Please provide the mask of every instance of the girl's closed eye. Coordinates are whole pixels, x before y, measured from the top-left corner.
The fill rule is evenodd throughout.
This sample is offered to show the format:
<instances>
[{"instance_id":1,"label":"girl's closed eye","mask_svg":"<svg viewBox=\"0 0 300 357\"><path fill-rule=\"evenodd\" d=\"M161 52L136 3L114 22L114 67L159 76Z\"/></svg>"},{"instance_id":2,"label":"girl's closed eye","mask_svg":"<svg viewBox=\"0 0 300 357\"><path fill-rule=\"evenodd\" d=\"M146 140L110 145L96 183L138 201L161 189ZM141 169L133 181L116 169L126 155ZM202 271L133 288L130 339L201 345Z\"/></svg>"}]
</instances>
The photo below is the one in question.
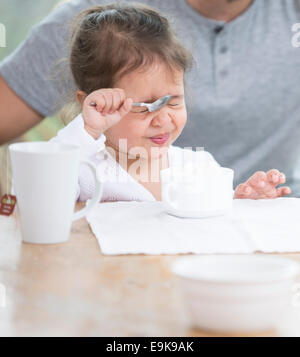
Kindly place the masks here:
<instances>
[{"instance_id":1,"label":"girl's closed eye","mask_svg":"<svg viewBox=\"0 0 300 357\"><path fill-rule=\"evenodd\" d=\"M178 96L176 96L171 99L168 104L168 106L173 107L178 107L182 105L184 101L182 95Z\"/></svg>"},{"instance_id":2,"label":"girl's closed eye","mask_svg":"<svg viewBox=\"0 0 300 357\"><path fill-rule=\"evenodd\" d=\"M133 113L135 113L139 114L148 112L148 109L145 107L132 107L130 111Z\"/></svg>"},{"instance_id":3,"label":"girl's closed eye","mask_svg":"<svg viewBox=\"0 0 300 357\"><path fill-rule=\"evenodd\" d=\"M168 105L172 107L179 106L180 106L180 103L173 104L169 103Z\"/></svg>"},{"instance_id":4,"label":"girl's closed eye","mask_svg":"<svg viewBox=\"0 0 300 357\"><path fill-rule=\"evenodd\" d=\"M140 114L144 114L148 112L148 109L144 107L135 107L137 108L132 107L135 109L131 109L132 114L133 113ZM168 103L167 105L170 107L178 107L181 105L178 103L174 104Z\"/></svg>"}]
</instances>

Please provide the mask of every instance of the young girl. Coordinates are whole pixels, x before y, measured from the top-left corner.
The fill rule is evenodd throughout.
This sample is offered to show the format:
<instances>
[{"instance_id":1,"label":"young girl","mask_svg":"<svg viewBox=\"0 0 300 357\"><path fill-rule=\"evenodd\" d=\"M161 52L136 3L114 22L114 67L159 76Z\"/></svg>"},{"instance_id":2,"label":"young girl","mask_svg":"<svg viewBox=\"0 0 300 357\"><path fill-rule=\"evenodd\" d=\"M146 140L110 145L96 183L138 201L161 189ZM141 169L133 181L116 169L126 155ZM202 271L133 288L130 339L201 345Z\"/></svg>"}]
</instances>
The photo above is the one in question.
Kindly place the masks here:
<instances>
[{"instance_id":1,"label":"young girl","mask_svg":"<svg viewBox=\"0 0 300 357\"><path fill-rule=\"evenodd\" d=\"M159 14L152 8L141 5L128 5L113 4L106 6L99 6L83 11L76 20L72 37L70 60L71 71L78 89L76 95L82 109L81 113L51 141L72 143L80 146L84 156L94 162L104 186L102 201L131 200L148 201L161 199L161 185L159 177L159 170L193 161L215 162L211 154L205 151L193 151L172 146L184 128L187 118L184 94L184 72L191 67L192 58L188 51L179 43L166 18ZM291 190L287 187L275 187L285 182L285 176L276 169L268 172L257 172L244 183L239 185L235 191L235 198L273 198L289 194ZM92 197L94 189L94 181L90 171L83 164L80 169L77 199L84 201ZM145 107L132 106L133 102L151 103L166 95L172 95L171 100L161 108L152 112Z\"/></svg>"}]
</instances>

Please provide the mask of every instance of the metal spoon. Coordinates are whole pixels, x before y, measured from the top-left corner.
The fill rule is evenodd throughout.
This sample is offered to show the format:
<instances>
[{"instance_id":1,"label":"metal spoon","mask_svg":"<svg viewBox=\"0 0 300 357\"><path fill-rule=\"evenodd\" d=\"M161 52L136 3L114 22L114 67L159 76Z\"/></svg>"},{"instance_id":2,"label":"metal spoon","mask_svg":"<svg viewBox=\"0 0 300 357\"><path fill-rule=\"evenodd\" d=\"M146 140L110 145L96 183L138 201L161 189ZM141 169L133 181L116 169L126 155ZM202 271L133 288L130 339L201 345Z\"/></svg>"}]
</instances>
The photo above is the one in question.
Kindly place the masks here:
<instances>
[{"instance_id":1,"label":"metal spoon","mask_svg":"<svg viewBox=\"0 0 300 357\"><path fill-rule=\"evenodd\" d=\"M162 97L152 103L132 103L132 106L137 107L143 106L147 107L147 108L149 112L153 112L158 110L160 109L170 101L173 96L172 95L169 95ZM91 107L92 106L96 106L96 103L94 102L90 102Z\"/></svg>"},{"instance_id":2,"label":"metal spoon","mask_svg":"<svg viewBox=\"0 0 300 357\"><path fill-rule=\"evenodd\" d=\"M136 107L143 106L147 107L147 108L149 112L153 112L158 110L162 108L164 105L168 103L173 96L172 95L168 95L163 97L162 97L152 103L133 103L132 106Z\"/></svg>"}]
</instances>

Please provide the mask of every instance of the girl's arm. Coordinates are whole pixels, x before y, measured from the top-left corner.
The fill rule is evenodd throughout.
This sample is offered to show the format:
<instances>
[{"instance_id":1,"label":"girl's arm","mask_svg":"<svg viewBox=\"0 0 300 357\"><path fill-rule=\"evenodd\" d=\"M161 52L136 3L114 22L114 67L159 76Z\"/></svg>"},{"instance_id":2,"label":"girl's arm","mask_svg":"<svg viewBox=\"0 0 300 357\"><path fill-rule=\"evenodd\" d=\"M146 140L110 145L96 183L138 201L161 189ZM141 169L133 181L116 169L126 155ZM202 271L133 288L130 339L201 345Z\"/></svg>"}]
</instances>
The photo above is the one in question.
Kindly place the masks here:
<instances>
[{"instance_id":1,"label":"girl's arm","mask_svg":"<svg viewBox=\"0 0 300 357\"><path fill-rule=\"evenodd\" d=\"M125 93L122 89L116 88L103 88L95 91L86 96L83 102L82 110L82 114L78 115L68 126L59 131L56 137L50 141L74 144L80 147L82 155L94 163L97 167L98 175L102 182L119 183L120 174L117 163L114 157L105 150L105 143L106 139L103 133L112 126L119 122L131 109L132 99L126 97ZM80 165L77 193L76 199L80 198L80 201L85 201L93 196L94 184L92 173L87 169L86 165ZM90 105L93 101L94 105Z\"/></svg>"}]
</instances>

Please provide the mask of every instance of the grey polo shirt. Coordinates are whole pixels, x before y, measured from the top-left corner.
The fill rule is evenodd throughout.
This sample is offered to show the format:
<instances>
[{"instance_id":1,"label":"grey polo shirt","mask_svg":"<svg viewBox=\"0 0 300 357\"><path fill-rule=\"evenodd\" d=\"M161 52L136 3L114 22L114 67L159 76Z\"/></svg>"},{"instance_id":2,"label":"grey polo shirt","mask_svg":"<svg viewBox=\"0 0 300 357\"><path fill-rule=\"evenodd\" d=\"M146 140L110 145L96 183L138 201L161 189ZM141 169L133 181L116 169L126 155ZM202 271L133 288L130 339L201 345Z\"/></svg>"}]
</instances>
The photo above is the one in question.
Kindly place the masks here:
<instances>
[{"instance_id":1,"label":"grey polo shirt","mask_svg":"<svg viewBox=\"0 0 300 357\"><path fill-rule=\"evenodd\" d=\"M140 2L156 7L170 18L183 44L192 51L196 62L192 71L186 75L187 88L186 97L188 112L188 122L182 134L175 144L184 147L203 147L212 154L221 165L233 168L235 172L235 184L245 181L254 171L275 168L284 171L295 195L300 196L300 49L292 46L292 25L300 21L300 0L255 0L245 12L229 23L207 19L195 11L183 0L141 0ZM73 16L83 9L95 4L106 4L112 1L98 0L75 0L59 7L42 22L33 28L28 39L0 64L0 73L16 93L32 107L45 116L53 114L63 103L63 98L74 86L68 71L64 71L64 76L54 80L53 69L56 62L67 55L67 28Z\"/></svg>"}]
</instances>

